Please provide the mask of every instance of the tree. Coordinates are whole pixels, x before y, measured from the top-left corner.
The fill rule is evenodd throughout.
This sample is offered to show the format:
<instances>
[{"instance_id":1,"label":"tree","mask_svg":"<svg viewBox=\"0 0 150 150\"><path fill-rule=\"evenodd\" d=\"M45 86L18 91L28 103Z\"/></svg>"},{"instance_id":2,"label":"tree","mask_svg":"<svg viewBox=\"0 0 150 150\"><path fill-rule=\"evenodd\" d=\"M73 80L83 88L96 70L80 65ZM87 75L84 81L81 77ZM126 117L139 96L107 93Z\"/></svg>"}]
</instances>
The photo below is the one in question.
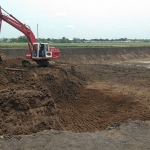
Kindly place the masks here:
<instances>
[{"instance_id":1,"label":"tree","mask_svg":"<svg viewBox=\"0 0 150 150\"><path fill-rule=\"evenodd\" d=\"M70 42L68 38L62 37L62 39L60 39L60 43L69 43Z\"/></svg>"},{"instance_id":2,"label":"tree","mask_svg":"<svg viewBox=\"0 0 150 150\"><path fill-rule=\"evenodd\" d=\"M28 42L28 40L26 36L20 36L17 38L17 42L21 43Z\"/></svg>"}]
</instances>

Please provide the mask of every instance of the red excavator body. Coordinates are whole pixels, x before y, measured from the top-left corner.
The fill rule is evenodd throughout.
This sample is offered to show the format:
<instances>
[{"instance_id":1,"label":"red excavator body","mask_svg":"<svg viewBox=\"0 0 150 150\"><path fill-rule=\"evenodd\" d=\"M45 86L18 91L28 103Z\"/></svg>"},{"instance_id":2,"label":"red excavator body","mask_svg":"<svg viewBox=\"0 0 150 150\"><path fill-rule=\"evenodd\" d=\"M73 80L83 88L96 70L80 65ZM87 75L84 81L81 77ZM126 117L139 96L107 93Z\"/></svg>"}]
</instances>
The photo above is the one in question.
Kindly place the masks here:
<instances>
[{"instance_id":1,"label":"red excavator body","mask_svg":"<svg viewBox=\"0 0 150 150\"><path fill-rule=\"evenodd\" d=\"M55 48L56 47L50 47L48 43L39 43L37 42L33 32L32 31L29 26L26 25L22 23L12 15L7 12L2 8L0 6L0 30L1 32L2 20L6 22L23 33L27 38L29 42L28 45L30 53L26 55L26 59L31 59L36 62L40 65L47 65L48 61L54 59L56 59L60 57L60 50ZM26 62L27 63L27 67L29 65L27 61L23 61L23 65L26 66ZM2 12L3 11L7 14L3 14Z\"/></svg>"}]
</instances>

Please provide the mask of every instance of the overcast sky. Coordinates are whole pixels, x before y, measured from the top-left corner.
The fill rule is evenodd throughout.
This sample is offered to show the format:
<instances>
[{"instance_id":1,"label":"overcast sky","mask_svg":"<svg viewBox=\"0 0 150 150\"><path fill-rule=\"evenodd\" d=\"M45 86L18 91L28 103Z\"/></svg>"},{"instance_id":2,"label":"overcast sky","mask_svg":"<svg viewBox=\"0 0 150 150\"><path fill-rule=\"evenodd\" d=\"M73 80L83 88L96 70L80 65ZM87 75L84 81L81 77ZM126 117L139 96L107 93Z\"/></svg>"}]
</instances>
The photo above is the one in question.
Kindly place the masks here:
<instances>
[{"instance_id":1,"label":"overcast sky","mask_svg":"<svg viewBox=\"0 0 150 150\"><path fill-rule=\"evenodd\" d=\"M92 39L93 38L106 38L110 39L123 38L150 39L150 0L0 0L0 4L2 8L22 22L30 26L36 37L37 37L37 23L39 27L39 38L60 38L65 37L70 39L75 37L78 38ZM7 38L22 36L23 34L19 31L3 21L2 25L2 29L0 34L0 38L6 37Z\"/></svg>"}]
</instances>

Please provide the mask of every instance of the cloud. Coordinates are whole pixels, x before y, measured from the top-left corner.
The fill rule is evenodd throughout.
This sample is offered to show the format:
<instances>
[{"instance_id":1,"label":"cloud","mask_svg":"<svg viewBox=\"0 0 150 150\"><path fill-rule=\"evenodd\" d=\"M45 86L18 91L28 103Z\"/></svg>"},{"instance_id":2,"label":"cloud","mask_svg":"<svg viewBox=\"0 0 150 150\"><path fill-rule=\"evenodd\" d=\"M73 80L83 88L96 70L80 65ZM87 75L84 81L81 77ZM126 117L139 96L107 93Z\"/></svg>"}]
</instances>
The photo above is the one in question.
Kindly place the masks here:
<instances>
[{"instance_id":1,"label":"cloud","mask_svg":"<svg viewBox=\"0 0 150 150\"><path fill-rule=\"evenodd\" d=\"M105 30L110 30L110 28L108 27L106 27Z\"/></svg>"},{"instance_id":2,"label":"cloud","mask_svg":"<svg viewBox=\"0 0 150 150\"><path fill-rule=\"evenodd\" d=\"M56 28L52 25L51 25L49 26L47 27L49 28Z\"/></svg>"},{"instance_id":3,"label":"cloud","mask_svg":"<svg viewBox=\"0 0 150 150\"><path fill-rule=\"evenodd\" d=\"M47 18L51 18L52 16L51 15L47 15Z\"/></svg>"},{"instance_id":4,"label":"cloud","mask_svg":"<svg viewBox=\"0 0 150 150\"><path fill-rule=\"evenodd\" d=\"M121 26L116 26L116 29L129 29L131 27L127 26L125 26L119 27Z\"/></svg>"},{"instance_id":5,"label":"cloud","mask_svg":"<svg viewBox=\"0 0 150 150\"><path fill-rule=\"evenodd\" d=\"M65 27L65 28L70 29L76 28L72 25L68 25L66 26Z\"/></svg>"},{"instance_id":6,"label":"cloud","mask_svg":"<svg viewBox=\"0 0 150 150\"><path fill-rule=\"evenodd\" d=\"M62 17L63 16L67 16L67 13L56 13L55 16Z\"/></svg>"},{"instance_id":7,"label":"cloud","mask_svg":"<svg viewBox=\"0 0 150 150\"><path fill-rule=\"evenodd\" d=\"M28 20L24 21L27 23L30 23L30 21Z\"/></svg>"},{"instance_id":8,"label":"cloud","mask_svg":"<svg viewBox=\"0 0 150 150\"><path fill-rule=\"evenodd\" d=\"M46 31L46 28L44 27L39 27L39 30L43 32L44 31Z\"/></svg>"},{"instance_id":9,"label":"cloud","mask_svg":"<svg viewBox=\"0 0 150 150\"><path fill-rule=\"evenodd\" d=\"M93 26L88 25L87 28L89 29L93 28Z\"/></svg>"},{"instance_id":10,"label":"cloud","mask_svg":"<svg viewBox=\"0 0 150 150\"><path fill-rule=\"evenodd\" d=\"M123 29L128 29L130 27L126 26L123 26Z\"/></svg>"},{"instance_id":11,"label":"cloud","mask_svg":"<svg viewBox=\"0 0 150 150\"><path fill-rule=\"evenodd\" d=\"M107 19L108 17L109 16L103 15L102 18Z\"/></svg>"}]
</instances>

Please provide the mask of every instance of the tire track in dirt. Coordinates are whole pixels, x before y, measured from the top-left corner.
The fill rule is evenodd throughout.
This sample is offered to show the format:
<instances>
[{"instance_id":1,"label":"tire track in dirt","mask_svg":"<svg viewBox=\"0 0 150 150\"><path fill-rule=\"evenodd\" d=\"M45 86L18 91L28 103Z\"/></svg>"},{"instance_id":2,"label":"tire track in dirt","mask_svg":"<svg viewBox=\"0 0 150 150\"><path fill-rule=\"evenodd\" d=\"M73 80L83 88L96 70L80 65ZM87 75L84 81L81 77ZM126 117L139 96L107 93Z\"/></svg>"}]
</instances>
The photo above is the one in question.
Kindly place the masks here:
<instances>
[{"instance_id":1,"label":"tire track in dirt","mask_svg":"<svg viewBox=\"0 0 150 150\"><path fill-rule=\"evenodd\" d=\"M105 129L109 126L115 122L123 123L124 122L131 119L136 120L138 119L143 120L148 120L150 117L149 110L138 102L133 102L131 98L126 95L124 95L116 93L109 92L105 90L94 90L90 89L84 90L82 88L81 92L82 91L78 96L78 100L73 101L69 102L68 101L64 101L57 104L59 112L60 121L63 126L64 131L65 130L71 130L75 132L91 132L100 131Z\"/></svg>"}]
</instances>

